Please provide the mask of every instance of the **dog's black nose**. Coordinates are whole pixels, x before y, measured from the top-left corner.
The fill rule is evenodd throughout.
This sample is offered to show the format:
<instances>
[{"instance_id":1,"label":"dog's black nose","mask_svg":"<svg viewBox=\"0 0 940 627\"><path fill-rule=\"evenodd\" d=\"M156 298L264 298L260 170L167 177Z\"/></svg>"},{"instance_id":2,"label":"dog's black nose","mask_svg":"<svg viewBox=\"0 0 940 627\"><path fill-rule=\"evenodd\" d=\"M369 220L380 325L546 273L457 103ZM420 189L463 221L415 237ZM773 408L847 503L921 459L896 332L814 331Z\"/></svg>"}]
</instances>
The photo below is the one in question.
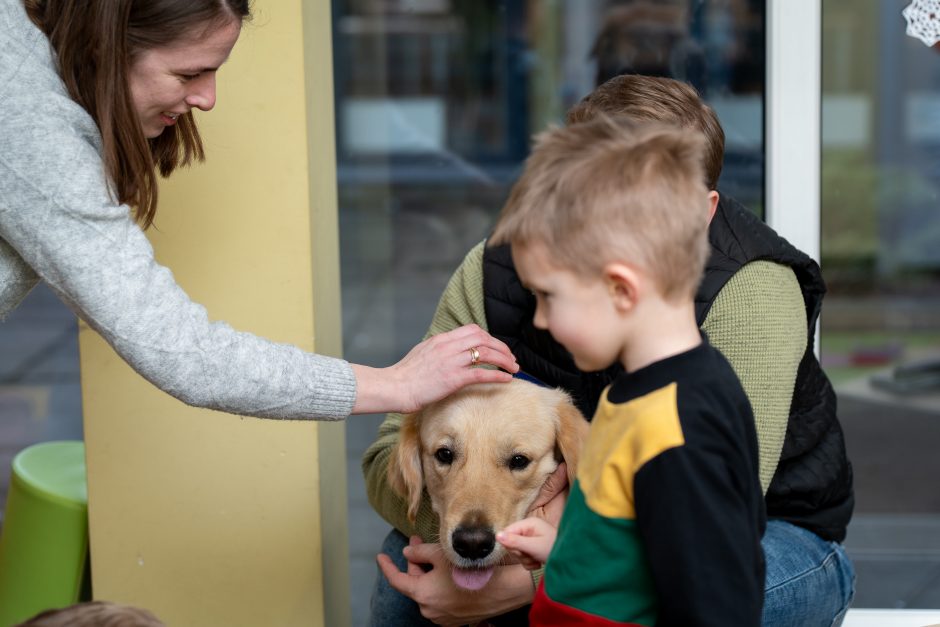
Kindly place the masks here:
<instances>
[{"instance_id":1,"label":"dog's black nose","mask_svg":"<svg viewBox=\"0 0 940 627\"><path fill-rule=\"evenodd\" d=\"M455 551L463 558L475 560L483 559L493 551L495 544L495 534L491 528L479 526L459 526L452 534L452 544Z\"/></svg>"}]
</instances>

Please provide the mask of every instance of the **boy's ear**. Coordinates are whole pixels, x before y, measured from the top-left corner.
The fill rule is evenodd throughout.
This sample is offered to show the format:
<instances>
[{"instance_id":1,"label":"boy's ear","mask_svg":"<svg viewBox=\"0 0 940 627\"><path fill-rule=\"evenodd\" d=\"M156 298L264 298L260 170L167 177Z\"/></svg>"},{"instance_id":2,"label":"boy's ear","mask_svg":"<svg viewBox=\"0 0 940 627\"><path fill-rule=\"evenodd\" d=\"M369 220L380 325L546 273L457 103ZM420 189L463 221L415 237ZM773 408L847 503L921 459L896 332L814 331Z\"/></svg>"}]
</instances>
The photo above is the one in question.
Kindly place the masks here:
<instances>
[{"instance_id":1,"label":"boy's ear","mask_svg":"<svg viewBox=\"0 0 940 627\"><path fill-rule=\"evenodd\" d=\"M708 191L708 219L709 225L713 218L716 212L720 196L719 197L719 192L715 190Z\"/></svg>"},{"instance_id":2,"label":"boy's ear","mask_svg":"<svg viewBox=\"0 0 940 627\"><path fill-rule=\"evenodd\" d=\"M624 263L611 263L604 267L604 277L616 308L620 311L625 312L630 311L636 304L641 293L642 287L641 275L636 268Z\"/></svg>"}]
</instances>

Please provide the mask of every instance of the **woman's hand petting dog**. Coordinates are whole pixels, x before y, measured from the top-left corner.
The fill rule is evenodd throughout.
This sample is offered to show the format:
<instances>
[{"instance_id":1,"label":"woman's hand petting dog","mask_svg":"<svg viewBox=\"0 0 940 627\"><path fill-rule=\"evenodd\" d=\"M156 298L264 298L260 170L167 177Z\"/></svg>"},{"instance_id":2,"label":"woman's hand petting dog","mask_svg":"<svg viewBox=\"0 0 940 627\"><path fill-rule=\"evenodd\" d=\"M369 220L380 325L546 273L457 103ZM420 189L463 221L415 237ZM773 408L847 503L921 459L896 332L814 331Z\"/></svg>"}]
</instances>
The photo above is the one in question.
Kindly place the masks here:
<instances>
[{"instance_id":1,"label":"woman's hand petting dog","mask_svg":"<svg viewBox=\"0 0 940 627\"><path fill-rule=\"evenodd\" d=\"M470 324L428 338L413 348L397 364L381 369L355 364L351 365L356 377L358 392L352 413L357 414L394 410L403 413L413 412L470 384L493 382L507 383L513 380L512 374L520 370L516 360L507 346L475 324ZM503 370L474 366L486 364L494 366Z\"/></svg>"},{"instance_id":2,"label":"woman's hand petting dog","mask_svg":"<svg viewBox=\"0 0 940 627\"><path fill-rule=\"evenodd\" d=\"M418 536L413 536L403 553L409 562L407 572L401 572L386 554L378 555L378 564L391 586L417 602L424 617L438 625L459 626L478 623L492 616L501 614L531 603L534 593L532 579L528 571L518 565L498 566L485 595L458 590L453 584L450 573L451 565L442 552L439 543L422 543ZM431 565L431 570L425 572L423 565Z\"/></svg>"},{"instance_id":3,"label":"woman's hand petting dog","mask_svg":"<svg viewBox=\"0 0 940 627\"><path fill-rule=\"evenodd\" d=\"M536 570L544 565L555 541L557 534L557 528L551 524L540 518L530 517L512 524L496 534L496 540L502 544L528 570Z\"/></svg>"}]
</instances>

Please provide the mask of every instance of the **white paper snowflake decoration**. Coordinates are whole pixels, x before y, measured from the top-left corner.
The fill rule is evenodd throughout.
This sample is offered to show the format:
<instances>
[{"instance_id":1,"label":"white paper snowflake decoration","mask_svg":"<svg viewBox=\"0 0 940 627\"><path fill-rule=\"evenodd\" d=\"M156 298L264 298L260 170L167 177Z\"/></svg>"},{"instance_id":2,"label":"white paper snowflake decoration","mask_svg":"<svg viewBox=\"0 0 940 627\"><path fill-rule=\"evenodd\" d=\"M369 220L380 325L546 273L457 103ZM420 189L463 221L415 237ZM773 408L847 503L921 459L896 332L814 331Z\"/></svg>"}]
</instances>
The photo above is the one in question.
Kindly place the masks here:
<instances>
[{"instance_id":1,"label":"white paper snowflake decoration","mask_svg":"<svg viewBox=\"0 0 940 627\"><path fill-rule=\"evenodd\" d=\"M907 21L906 34L919 39L927 46L932 46L940 40L940 0L915 0L901 12Z\"/></svg>"}]
</instances>

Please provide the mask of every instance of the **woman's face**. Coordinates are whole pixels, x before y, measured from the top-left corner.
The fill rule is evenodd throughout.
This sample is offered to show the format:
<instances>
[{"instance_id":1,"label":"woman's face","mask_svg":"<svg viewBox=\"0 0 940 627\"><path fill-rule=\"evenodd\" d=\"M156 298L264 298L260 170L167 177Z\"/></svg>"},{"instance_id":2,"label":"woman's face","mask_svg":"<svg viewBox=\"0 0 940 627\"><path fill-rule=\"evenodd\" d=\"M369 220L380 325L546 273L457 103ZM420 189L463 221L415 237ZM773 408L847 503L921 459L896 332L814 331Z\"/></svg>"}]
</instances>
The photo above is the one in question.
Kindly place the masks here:
<instances>
[{"instance_id":1,"label":"woman's face","mask_svg":"<svg viewBox=\"0 0 940 627\"><path fill-rule=\"evenodd\" d=\"M198 36L187 36L167 45L146 50L137 55L131 65L129 81L132 100L146 138L154 138L160 135L166 127L174 125L178 117L194 108L209 111L215 104L215 85L216 71L228 57L240 33L241 23L236 19L206 32L199 29L194 31Z\"/></svg>"}]
</instances>

